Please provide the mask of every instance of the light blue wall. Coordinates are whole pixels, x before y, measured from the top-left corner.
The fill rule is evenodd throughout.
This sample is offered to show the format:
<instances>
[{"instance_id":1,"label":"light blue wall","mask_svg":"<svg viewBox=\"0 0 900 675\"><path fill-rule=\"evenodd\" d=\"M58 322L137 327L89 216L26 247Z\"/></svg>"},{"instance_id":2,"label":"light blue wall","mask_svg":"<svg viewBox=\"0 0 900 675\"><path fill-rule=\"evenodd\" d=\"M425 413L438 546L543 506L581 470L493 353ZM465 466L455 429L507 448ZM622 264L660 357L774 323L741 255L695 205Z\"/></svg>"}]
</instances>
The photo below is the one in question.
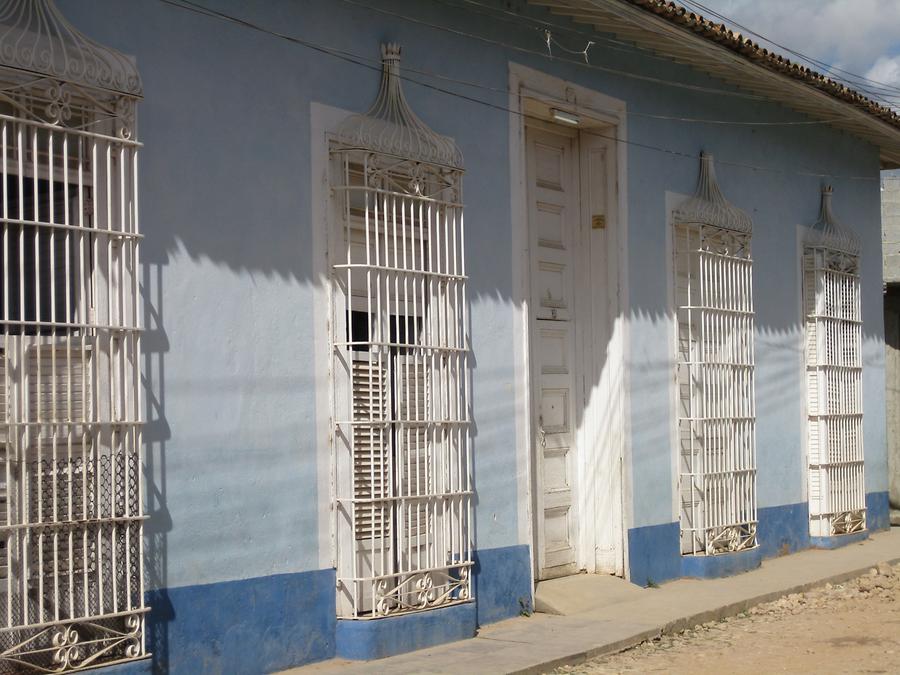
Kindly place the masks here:
<instances>
[{"instance_id":1,"label":"light blue wall","mask_svg":"<svg viewBox=\"0 0 900 675\"><path fill-rule=\"evenodd\" d=\"M863 282L867 373L865 379L866 449L871 481L868 491L884 489L883 377L876 350L882 338L880 272L875 264L880 252L880 218L878 214L877 154L874 149L846 135L821 126L755 127L667 123L631 116L628 133L632 140L694 154L703 149L717 156L720 185L730 201L749 212L753 218L754 296L756 319L758 496L761 508L805 501L803 470L804 401L797 226L816 222L822 177L801 175L797 172L865 177L869 180L827 179L835 187L837 216L854 226L864 242L863 258L873 263L865 267ZM668 279L659 271L665 269L665 191L692 193L696 182L697 162L634 147L629 154L629 188L630 288L632 312L632 419L635 493L634 527L671 521L671 502L639 496L669 493L673 478L662 449L670 444L669 422L659 418L668 409L670 370L660 367L670 356L665 313ZM639 96L629 111L739 121L805 120L778 106L699 96L659 86L652 100ZM778 169L771 171L728 165L723 162ZM656 75L675 74L675 67L656 69Z\"/></svg>"},{"instance_id":2,"label":"light blue wall","mask_svg":"<svg viewBox=\"0 0 900 675\"><path fill-rule=\"evenodd\" d=\"M315 569L319 566L312 329L312 225L310 221L309 109L312 102L365 111L377 90L376 72L268 35L154 2L60 1L65 13L92 37L137 56L147 96L140 108L141 172L144 278L148 303L147 374L153 393L148 429L150 585L172 587ZM747 121L806 120L777 105L673 88L545 58L540 32L526 22L506 23L461 11L454 3L380 2L379 7L540 52L526 53L391 17L336 0L244 2L207 0L207 4L294 36L377 60L380 41L400 41L409 67L477 83L486 89L430 79L433 85L486 101L494 108L409 83L405 88L413 109L439 132L455 137L464 154L467 170L465 192L474 374L473 391L477 545L482 549L520 545L517 520L513 342L514 331L512 231L510 202L507 94L509 61L536 67L628 102L628 239L633 510L631 528L673 521L670 434L665 192L691 193L699 162L641 147L652 145L696 156L703 148L725 161L776 168L776 172L719 164L720 183L729 199L752 214L755 225L759 498L761 507L803 502L802 392L796 226L815 221L822 178L795 173L831 173L869 180L833 179L837 215L856 228L864 243L865 394L868 491L885 490L878 166L876 149L823 125L784 127L702 125L645 118L642 113ZM728 88L691 69L600 42L589 52L592 62L667 79ZM580 50L583 39L562 34L557 38Z\"/></svg>"}]
</instances>

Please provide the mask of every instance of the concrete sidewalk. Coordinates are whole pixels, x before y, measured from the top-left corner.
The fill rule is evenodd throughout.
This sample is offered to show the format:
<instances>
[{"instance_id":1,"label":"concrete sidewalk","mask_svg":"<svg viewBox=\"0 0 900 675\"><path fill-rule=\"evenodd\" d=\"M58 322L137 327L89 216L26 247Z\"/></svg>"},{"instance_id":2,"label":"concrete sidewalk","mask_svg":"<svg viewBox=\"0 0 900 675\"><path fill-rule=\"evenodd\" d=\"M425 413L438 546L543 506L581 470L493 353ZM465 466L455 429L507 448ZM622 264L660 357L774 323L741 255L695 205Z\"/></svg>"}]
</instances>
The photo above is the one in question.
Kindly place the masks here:
<instances>
[{"instance_id":1,"label":"concrete sidewalk","mask_svg":"<svg viewBox=\"0 0 900 675\"><path fill-rule=\"evenodd\" d=\"M869 540L834 550L811 550L765 561L760 569L726 579L704 580L679 580L635 594L617 594L607 603L585 612L567 616L540 614L508 620L482 628L475 638L371 662L329 661L287 671L292 675L317 675L371 673L428 673L432 674L485 673L542 673L564 664L573 664L597 656L622 650L655 636L736 614L755 605L830 582L836 583L861 575L880 562L900 563L900 528L873 535Z\"/></svg>"}]
</instances>

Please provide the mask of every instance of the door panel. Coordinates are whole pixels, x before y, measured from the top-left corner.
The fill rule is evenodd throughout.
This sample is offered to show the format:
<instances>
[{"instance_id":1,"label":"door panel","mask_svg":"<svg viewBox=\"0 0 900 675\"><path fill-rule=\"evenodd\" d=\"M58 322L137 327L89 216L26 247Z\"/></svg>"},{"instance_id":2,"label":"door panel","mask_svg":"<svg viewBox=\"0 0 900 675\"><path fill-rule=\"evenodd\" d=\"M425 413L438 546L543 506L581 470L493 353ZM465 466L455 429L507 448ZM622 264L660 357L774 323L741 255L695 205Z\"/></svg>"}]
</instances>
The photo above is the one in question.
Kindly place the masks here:
<instances>
[{"instance_id":1,"label":"door panel","mask_svg":"<svg viewBox=\"0 0 900 675\"><path fill-rule=\"evenodd\" d=\"M613 339L611 308L615 303L617 280L610 272L615 269L610 260L611 248L610 234L615 226L616 210L612 197L615 193L615 143L602 135L588 133L581 136L581 168L582 222L589 223L587 261L590 295L585 304L590 308L590 326L587 330L585 368L589 375L585 389L585 418L590 447L583 448L589 460L587 469L582 475L593 494L584 494L583 502L595 504L597 522L594 527L594 564L596 573L624 574L621 439L616 430L623 413L617 404L620 400L615 391L622 378L607 356Z\"/></svg>"},{"instance_id":2,"label":"door panel","mask_svg":"<svg viewBox=\"0 0 900 675\"><path fill-rule=\"evenodd\" d=\"M529 230L531 234L531 308L533 345L532 360L534 391L535 464L536 546L538 561L538 579L573 573L576 569L577 512L574 505L574 470L577 464L575 443L574 338L574 301L573 267L579 208L577 184L577 139L571 134L559 134L528 128L526 132Z\"/></svg>"}]
</instances>

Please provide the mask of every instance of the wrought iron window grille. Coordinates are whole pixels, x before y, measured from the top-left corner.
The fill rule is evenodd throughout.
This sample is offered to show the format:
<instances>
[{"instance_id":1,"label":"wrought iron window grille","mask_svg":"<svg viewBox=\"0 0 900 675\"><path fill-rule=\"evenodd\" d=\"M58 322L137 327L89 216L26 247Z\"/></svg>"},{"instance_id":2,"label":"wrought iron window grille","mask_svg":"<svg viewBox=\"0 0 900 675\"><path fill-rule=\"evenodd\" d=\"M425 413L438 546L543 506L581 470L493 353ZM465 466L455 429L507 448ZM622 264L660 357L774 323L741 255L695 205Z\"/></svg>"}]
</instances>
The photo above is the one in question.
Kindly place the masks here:
<instances>
[{"instance_id":1,"label":"wrought iron window grille","mask_svg":"<svg viewBox=\"0 0 900 675\"><path fill-rule=\"evenodd\" d=\"M139 144L135 140L135 106L140 94L140 80L131 60L86 38L67 22L50 0L10 0L0 3L0 255L3 265L0 275L0 673L68 672L145 657L141 474L142 395L139 364L141 317L138 281L140 235L137 214L137 164Z\"/></svg>"},{"instance_id":2,"label":"wrought iron window grille","mask_svg":"<svg viewBox=\"0 0 900 675\"><path fill-rule=\"evenodd\" d=\"M863 531L866 527L863 438L861 331L860 244L854 232L837 221L831 207L832 189L826 186L822 192L820 214L817 222L809 230L804 243L803 266L803 288L806 341L808 480L811 536L831 536Z\"/></svg>"},{"instance_id":3,"label":"wrought iron window grille","mask_svg":"<svg viewBox=\"0 0 900 675\"><path fill-rule=\"evenodd\" d=\"M716 181L712 155L702 154L697 193L677 207L673 214L677 360L680 524L682 554L712 555L749 549L757 546L754 368L754 319L752 294L751 221L747 214L726 201Z\"/></svg>"},{"instance_id":4,"label":"wrought iron window grille","mask_svg":"<svg viewBox=\"0 0 900 675\"><path fill-rule=\"evenodd\" d=\"M400 46L384 44L382 84L377 99L366 115L352 115L340 127L331 145L331 182L336 242L331 262L333 447L336 498L335 517L338 613L343 618L373 618L439 607L472 599L472 505L467 316L462 199L462 156L453 141L430 130L409 108L399 83Z\"/></svg>"}]
</instances>

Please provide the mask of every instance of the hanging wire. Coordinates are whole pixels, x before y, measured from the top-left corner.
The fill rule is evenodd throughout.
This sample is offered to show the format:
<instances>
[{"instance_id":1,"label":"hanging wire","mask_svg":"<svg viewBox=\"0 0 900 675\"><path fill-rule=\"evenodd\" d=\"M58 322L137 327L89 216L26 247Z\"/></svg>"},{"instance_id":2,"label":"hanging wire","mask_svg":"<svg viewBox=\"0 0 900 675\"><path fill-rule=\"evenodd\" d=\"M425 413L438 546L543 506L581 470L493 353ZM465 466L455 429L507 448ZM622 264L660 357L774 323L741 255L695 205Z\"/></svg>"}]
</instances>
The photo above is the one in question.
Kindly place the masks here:
<instances>
[{"instance_id":1,"label":"hanging wire","mask_svg":"<svg viewBox=\"0 0 900 675\"><path fill-rule=\"evenodd\" d=\"M464 10L521 28L532 29L542 32L546 27L559 34L572 35L592 41L596 44L602 44L606 50L616 51L643 58L671 64L671 59L654 53L646 49L637 47L634 43L627 42L616 38L579 29L575 24L564 24L498 7L491 6L477 0L432 0L446 6Z\"/></svg>"},{"instance_id":2,"label":"hanging wire","mask_svg":"<svg viewBox=\"0 0 900 675\"><path fill-rule=\"evenodd\" d=\"M204 6L190 0L160 0L162 3L211 17L227 21L301 45L352 63L380 71L380 61L375 59L274 31L248 21ZM763 96L736 91L687 84L600 66L589 62L565 61L571 64L581 65L622 76L701 92L764 102L771 100ZM426 22L352 0L341 0L347 3L439 30L447 31L497 46L532 54L544 56L541 52ZM658 119L692 122L712 122L721 124L752 125L783 125L788 126L814 124L828 124L844 118L834 118L820 122L799 122L791 121L767 123L763 122L733 122L726 120L710 120L672 116L653 115ZM507 89L496 88L469 81L453 78L432 72L405 67L406 71L442 80L501 93L509 93ZM405 77L403 78L426 87L431 85ZM448 95L457 95L448 91ZM584 51L577 51L578 56Z\"/></svg>"},{"instance_id":3,"label":"hanging wire","mask_svg":"<svg viewBox=\"0 0 900 675\"><path fill-rule=\"evenodd\" d=\"M769 101L767 97L739 91L731 91L694 85L641 75L630 72L598 65L588 62L567 61L567 63L575 64L597 70L635 79L654 82L660 84L721 95L734 96L750 100ZM459 35L512 50L544 56L543 52L533 50L516 45L502 42L449 27L436 24L354 0L343 0L343 2L365 8L375 12L391 16L409 22L450 33ZM547 38L545 28L545 43Z\"/></svg>"},{"instance_id":4,"label":"hanging wire","mask_svg":"<svg viewBox=\"0 0 900 675\"><path fill-rule=\"evenodd\" d=\"M766 97L745 92L690 84L647 75L643 75L620 69L577 61L565 61L571 64L598 71L662 85L683 89L750 100L763 101L769 101ZM544 51L521 46L496 40L439 24L437 24L355 0L341 0L346 3L401 20L485 43L518 52L546 57ZM196 4L188 0L177 0L192 5ZM164 2L175 4L176 0L160 0Z\"/></svg>"},{"instance_id":5,"label":"hanging wire","mask_svg":"<svg viewBox=\"0 0 900 675\"><path fill-rule=\"evenodd\" d=\"M588 53L590 49L595 43L589 40L583 50L572 50L567 48L560 43L553 37L552 33L549 29L545 29L546 38L548 45L548 49L551 42L565 52L573 55L582 56L585 63L590 64Z\"/></svg>"},{"instance_id":6,"label":"hanging wire","mask_svg":"<svg viewBox=\"0 0 900 675\"><path fill-rule=\"evenodd\" d=\"M356 65L381 72L381 61L268 29L252 22L209 8L189 0L158 0L163 3L184 10L229 22L259 32L264 33ZM627 115L672 121L740 126L802 126L835 123L843 118L834 118L818 121L742 122L659 115L629 111ZM524 118L538 120L542 118L503 105L451 90L401 74L400 78L424 88L492 109ZM784 169L718 159L718 164L785 175L794 175L841 180L878 181L880 177L829 174L820 172ZM589 130L581 130L586 134L630 146L696 161L700 153L690 153L608 135ZM416 23L420 23L439 30L446 30L496 45L540 55L541 53L425 22L351 0L342 0L347 3L359 6L376 12L389 14ZM583 64L603 70L611 70L618 74L711 93L718 93L756 100L769 101L765 97L677 83L588 64ZM458 80L423 70L405 69L410 72L492 92L510 94L508 89L495 88L469 81ZM575 60L566 62L578 64Z\"/></svg>"},{"instance_id":7,"label":"hanging wire","mask_svg":"<svg viewBox=\"0 0 900 675\"><path fill-rule=\"evenodd\" d=\"M559 32L593 39L603 43L605 49L670 63L671 60L630 43L615 38L581 30L573 25L569 25L519 13L498 7L491 6L477 0L433 0L444 5L460 9L465 5L466 9L505 23L524 28L535 28L541 32L547 27ZM862 92L870 94L873 98L886 104L896 106L896 101L900 99L889 96L892 91L896 91L900 96L900 90L885 84L859 76L854 76L865 82L869 82L878 85L874 90L855 83L851 79L832 77ZM749 34L752 34L780 49L806 59L812 64L824 69L830 74L834 71L844 72L850 75L854 74L823 62L817 61L776 43L724 16L707 9L707 13L717 17ZM885 93L877 92L878 88L883 88ZM700 3L692 2L698 7L703 7ZM688 0L682 0L686 5Z\"/></svg>"},{"instance_id":8,"label":"hanging wire","mask_svg":"<svg viewBox=\"0 0 900 675\"><path fill-rule=\"evenodd\" d=\"M852 87L859 87L852 81L853 77L864 84L873 85L884 93L891 93L895 96L889 96L885 98L896 100L900 93L900 88L859 75L832 65L801 53L777 42L751 29L695 0L681 0L684 5L692 6L768 43L781 50L791 54L817 67L823 68L830 73L838 72L850 77L834 77L834 79L841 79ZM876 91L872 89L862 89L871 95L877 95Z\"/></svg>"}]
</instances>

